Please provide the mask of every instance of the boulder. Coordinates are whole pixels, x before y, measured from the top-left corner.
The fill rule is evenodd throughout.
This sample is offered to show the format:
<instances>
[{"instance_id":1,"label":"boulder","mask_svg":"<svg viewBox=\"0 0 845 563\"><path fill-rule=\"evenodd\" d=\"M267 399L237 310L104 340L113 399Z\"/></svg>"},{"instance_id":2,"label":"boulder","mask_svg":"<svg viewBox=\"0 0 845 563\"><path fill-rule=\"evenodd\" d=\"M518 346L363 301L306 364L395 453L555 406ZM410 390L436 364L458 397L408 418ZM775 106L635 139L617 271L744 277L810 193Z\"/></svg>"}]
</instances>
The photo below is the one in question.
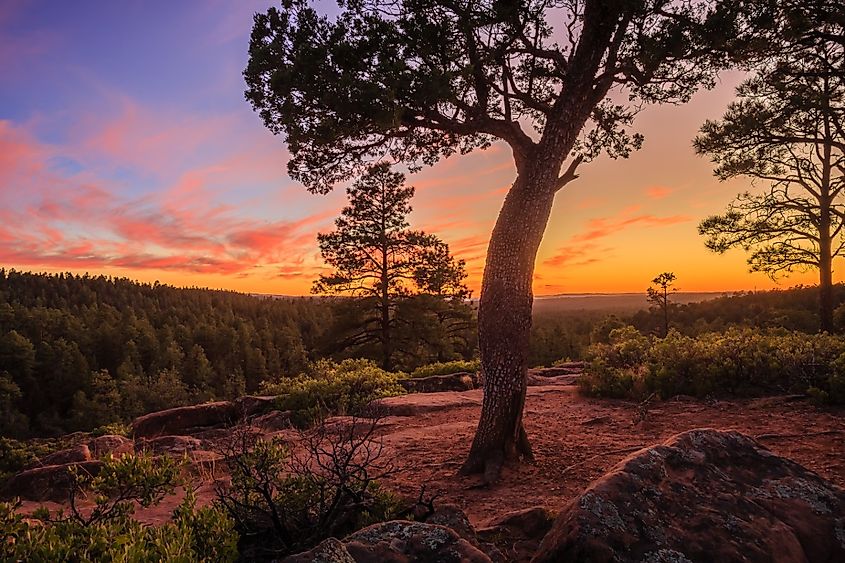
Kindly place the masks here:
<instances>
[{"instance_id":1,"label":"boulder","mask_svg":"<svg viewBox=\"0 0 845 563\"><path fill-rule=\"evenodd\" d=\"M63 465L72 463L76 463L88 461L92 459L91 451L87 445L83 444L79 444L70 448L58 451L41 458L35 466L46 466Z\"/></svg>"},{"instance_id":2,"label":"boulder","mask_svg":"<svg viewBox=\"0 0 845 563\"><path fill-rule=\"evenodd\" d=\"M449 528L433 524L396 520L373 525L352 534L344 539L344 546L357 563L374 563L388 561L398 563L427 562L450 563L492 563L489 557Z\"/></svg>"},{"instance_id":3,"label":"boulder","mask_svg":"<svg viewBox=\"0 0 845 563\"><path fill-rule=\"evenodd\" d=\"M187 436L162 436L147 440L140 440L136 442L136 451L146 451L155 454L159 454L181 455L193 451L202 449L202 445L201 441L193 437Z\"/></svg>"},{"instance_id":4,"label":"boulder","mask_svg":"<svg viewBox=\"0 0 845 563\"><path fill-rule=\"evenodd\" d=\"M432 524L400 520L395 520L372 525L347 536L342 542L330 538L311 550L285 558L282 563L346 563L350 562L363 563L492 563L488 556L447 527Z\"/></svg>"},{"instance_id":5,"label":"boulder","mask_svg":"<svg viewBox=\"0 0 845 563\"><path fill-rule=\"evenodd\" d=\"M443 504L437 506L433 514L432 514L425 519L425 523L441 525L451 529L464 539L475 545L477 544L477 536L466 514L456 504Z\"/></svg>"},{"instance_id":6,"label":"boulder","mask_svg":"<svg viewBox=\"0 0 845 563\"><path fill-rule=\"evenodd\" d=\"M404 379L399 380L399 384L410 393L428 393L448 391L466 391L475 388L474 376L468 372L459 372L451 374Z\"/></svg>"},{"instance_id":7,"label":"boulder","mask_svg":"<svg viewBox=\"0 0 845 563\"><path fill-rule=\"evenodd\" d=\"M290 556L282 560L282 563L357 563L347 550L343 543L334 538L328 538L311 550Z\"/></svg>"},{"instance_id":8,"label":"boulder","mask_svg":"<svg viewBox=\"0 0 845 563\"><path fill-rule=\"evenodd\" d=\"M188 430L196 428L209 427L223 424L230 425L242 418L240 408L232 402L225 401L173 408L141 416L132 422L132 431L135 438L148 438L165 435L171 435L186 434Z\"/></svg>"},{"instance_id":9,"label":"boulder","mask_svg":"<svg viewBox=\"0 0 845 563\"><path fill-rule=\"evenodd\" d=\"M478 538L495 544L509 552L509 561L530 561L544 537L554 522L554 517L546 508L539 506L506 513L490 521L486 527L478 529L477 534Z\"/></svg>"},{"instance_id":10,"label":"boulder","mask_svg":"<svg viewBox=\"0 0 845 563\"><path fill-rule=\"evenodd\" d=\"M69 469L74 466L80 472L87 472L93 475L97 475L103 463L98 459L80 462L60 465L49 465L26 470L14 476L8 480L3 490L3 497L19 497L26 500L39 501L53 501L58 502L67 501L70 488L73 482Z\"/></svg>"},{"instance_id":11,"label":"boulder","mask_svg":"<svg viewBox=\"0 0 845 563\"><path fill-rule=\"evenodd\" d=\"M533 559L535 563L558 561L624 562L657 561L697 562L724 561L770 562L822 562L845 561L845 491L796 463L777 456L751 438L740 433L701 429L675 435L659 445L641 450L625 459L572 500L561 512Z\"/></svg>"},{"instance_id":12,"label":"boulder","mask_svg":"<svg viewBox=\"0 0 845 563\"><path fill-rule=\"evenodd\" d=\"M456 504L448 504L437 505L435 512L425 519L425 523L430 524L435 524L447 527L457 533L458 535L483 552L495 563L507 563L508 559L499 549L494 543L481 541L477 535L464 511L460 509Z\"/></svg>"},{"instance_id":13,"label":"boulder","mask_svg":"<svg viewBox=\"0 0 845 563\"><path fill-rule=\"evenodd\" d=\"M121 435L103 435L90 440L87 445L93 457L98 459L103 457L108 454L115 455L121 455L127 453L131 453L134 449L133 441Z\"/></svg>"}]
</instances>

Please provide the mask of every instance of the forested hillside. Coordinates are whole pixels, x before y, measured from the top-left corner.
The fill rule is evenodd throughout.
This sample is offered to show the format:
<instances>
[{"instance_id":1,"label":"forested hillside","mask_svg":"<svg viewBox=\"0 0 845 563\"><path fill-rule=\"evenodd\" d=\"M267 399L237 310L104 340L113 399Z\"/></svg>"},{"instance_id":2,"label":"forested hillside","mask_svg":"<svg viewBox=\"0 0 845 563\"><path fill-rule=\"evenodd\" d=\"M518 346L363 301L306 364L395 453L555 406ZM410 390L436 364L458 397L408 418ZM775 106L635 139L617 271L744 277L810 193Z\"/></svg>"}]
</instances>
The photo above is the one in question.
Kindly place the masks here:
<instances>
[{"instance_id":1,"label":"forested hillside","mask_svg":"<svg viewBox=\"0 0 845 563\"><path fill-rule=\"evenodd\" d=\"M780 328L804 332L817 332L820 326L818 310L819 289L815 286L799 286L790 289L750 292L741 292L695 303L671 305L669 324L684 334L695 335L707 332L720 332L730 327L769 328ZM834 307L834 325L837 332L845 327L845 308L839 307L845 300L845 284L833 284L832 299ZM643 310L632 316L631 323L643 332L653 332L659 324L659 317L655 312Z\"/></svg>"},{"instance_id":2,"label":"forested hillside","mask_svg":"<svg viewBox=\"0 0 845 563\"><path fill-rule=\"evenodd\" d=\"M341 298L276 298L196 288L183 289L157 284L144 284L121 278L25 273L0 269L0 435L41 436L91 429L169 407L238 396L259 391L262 382L299 374L314 359L379 358L382 350L368 341L361 344L355 339L370 310L358 300ZM473 308L459 300L446 300L428 294L402 299L396 312L397 368L409 371L431 362L473 358L476 347Z\"/></svg>"},{"instance_id":3,"label":"forested hillside","mask_svg":"<svg viewBox=\"0 0 845 563\"><path fill-rule=\"evenodd\" d=\"M0 270L0 434L52 434L94 427L170 406L254 392L267 377L300 372L316 349L332 315L329 304L319 299L268 299L230 292L177 288L156 284L140 284L127 279L66 275L43 275Z\"/></svg>"}]
</instances>

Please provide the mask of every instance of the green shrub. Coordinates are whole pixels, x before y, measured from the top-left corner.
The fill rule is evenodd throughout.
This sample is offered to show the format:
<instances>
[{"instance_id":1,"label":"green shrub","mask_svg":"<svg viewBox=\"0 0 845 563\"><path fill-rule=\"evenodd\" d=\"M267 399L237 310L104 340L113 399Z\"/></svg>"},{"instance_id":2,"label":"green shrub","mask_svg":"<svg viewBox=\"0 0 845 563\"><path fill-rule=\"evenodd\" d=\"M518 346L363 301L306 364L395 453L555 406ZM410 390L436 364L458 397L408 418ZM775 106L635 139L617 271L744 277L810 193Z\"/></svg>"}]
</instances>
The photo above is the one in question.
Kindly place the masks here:
<instances>
[{"instance_id":1,"label":"green shrub","mask_svg":"<svg viewBox=\"0 0 845 563\"><path fill-rule=\"evenodd\" d=\"M121 422L116 422L100 426L91 431L91 436L96 437L107 435L118 435L127 437L131 434L131 429L129 425Z\"/></svg>"},{"instance_id":2,"label":"green shrub","mask_svg":"<svg viewBox=\"0 0 845 563\"><path fill-rule=\"evenodd\" d=\"M106 458L99 474L94 477L80 473L75 474L71 497L71 511L67 516L61 511L52 514L46 509L39 510L29 519L18 513L20 502L0 503L0 559L6 561L79 561L87 562L114 561L232 561L237 557L234 524L223 511L213 507L197 508L195 494L189 488L183 501L174 511L170 522L157 526L146 526L131 517L135 504L150 506L157 504L167 495L173 493L179 481L181 466L168 458L153 458L141 455ZM84 488L94 500L94 509L82 511L77 509L75 500Z\"/></svg>"},{"instance_id":3,"label":"green shrub","mask_svg":"<svg viewBox=\"0 0 845 563\"><path fill-rule=\"evenodd\" d=\"M365 526L405 515L399 497L379 487L378 481L396 472L391 459L384 459L382 443L370 438L377 424L375 420L359 420L347 429L319 425L303 434L300 448L293 456L282 442L265 439L246 428L237 430L224 454L227 458L231 477L231 486L218 486L216 503L230 515L241 538L239 547L244 560L278 560L291 553L309 549L329 537L342 537Z\"/></svg>"},{"instance_id":4,"label":"green shrub","mask_svg":"<svg viewBox=\"0 0 845 563\"><path fill-rule=\"evenodd\" d=\"M640 400L654 393L663 398L681 394L697 396L751 396L787 392L810 392L820 400L838 403L845 403L845 355L845 340L830 335L797 333L780 330L767 332L733 328L721 333L707 333L692 338L671 330L665 339L644 336L630 326L611 331L608 344L596 343L587 350L588 365L584 375L579 381L582 391L590 395L631 398Z\"/></svg>"},{"instance_id":5,"label":"green shrub","mask_svg":"<svg viewBox=\"0 0 845 563\"><path fill-rule=\"evenodd\" d=\"M327 360L321 360L310 366L306 373L292 378L282 379L262 386L262 393L278 395L277 406L280 410L288 410L292 412L292 421L299 426L305 426L324 416L339 415L355 415L360 413L372 400L399 395L406 393L397 380L404 375L387 372L378 367L371 360L354 360L350 359L337 363Z\"/></svg>"},{"instance_id":6,"label":"green shrub","mask_svg":"<svg viewBox=\"0 0 845 563\"><path fill-rule=\"evenodd\" d=\"M412 378L433 376L434 375L444 375L461 372L467 372L474 373L480 370L480 360L456 360L456 361L432 363L415 369L411 374Z\"/></svg>"},{"instance_id":7,"label":"green shrub","mask_svg":"<svg viewBox=\"0 0 845 563\"><path fill-rule=\"evenodd\" d=\"M59 438L24 440L17 440L12 438L0 437L0 484L29 465L49 454L73 446L73 441L66 438Z\"/></svg>"}]
</instances>

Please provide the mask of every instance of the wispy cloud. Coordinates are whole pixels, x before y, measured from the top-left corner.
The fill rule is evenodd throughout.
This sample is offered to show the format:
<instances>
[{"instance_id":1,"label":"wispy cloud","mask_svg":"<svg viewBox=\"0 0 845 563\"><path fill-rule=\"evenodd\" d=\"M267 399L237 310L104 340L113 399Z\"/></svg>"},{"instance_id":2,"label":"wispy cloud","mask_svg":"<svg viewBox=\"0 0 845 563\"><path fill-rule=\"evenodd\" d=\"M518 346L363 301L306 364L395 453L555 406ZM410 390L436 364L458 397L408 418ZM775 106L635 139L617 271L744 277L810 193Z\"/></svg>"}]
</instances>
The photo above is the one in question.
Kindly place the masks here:
<instances>
[{"instance_id":1,"label":"wispy cloud","mask_svg":"<svg viewBox=\"0 0 845 563\"><path fill-rule=\"evenodd\" d=\"M607 245L600 245L599 242L631 228L655 228L690 222L692 217L685 215L658 216L650 214L640 213L640 205L633 205L621 210L616 216L595 218L588 221L584 231L571 236L564 245L558 248L555 254L543 261L543 265L549 267L578 267L596 263L605 260L612 255L613 248Z\"/></svg>"},{"instance_id":2,"label":"wispy cloud","mask_svg":"<svg viewBox=\"0 0 845 563\"><path fill-rule=\"evenodd\" d=\"M657 216L652 214L637 213L640 206L633 206L612 217L591 219L587 224L587 230L572 237L573 242L591 241L605 238L631 227L654 227L667 226L692 221L692 217L685 215Z\"/></svg>"},{"instance_id":3,"label":"wispy cloud","mask_svg":"<svg viewBox=\"0 0 845 563\"><path fill-rule=\"evenodd\" d=\"M116 268L224 274L245 274L254 270L273 271L294 276L313 255L316 230L327 223L333 212L325 210L288 220L267 221L244 215L234 206L221 204L208 197L211 179L223 170L218 166L183 171L170 187L136 195L94 167L80 166L80 170L70 171L50 165L57 159L64 158L66 148L42 143L30 132L7 121L0 121L0 221L0 263L53 268ZM149 154L136 153L137 164L150 166L161 152L183 142L181 137L163 138ZM127 163L120 151L114 150L110 155L110 163ZM121 138L133 136L128 131L96 137L102 139L114 134Z\"/></svg>"},{"instance_id":4,"label":"wispy cloud","mask_svg":"<svg viewBox=\"0 0 845 563\"><path fill-rule=\"evenodd\" d=\"M656 185L646 188L645 193L648 198L656 200L662 199L670 195L674 190L670 188L663 186Z\"/></svg>"}]
</instances>

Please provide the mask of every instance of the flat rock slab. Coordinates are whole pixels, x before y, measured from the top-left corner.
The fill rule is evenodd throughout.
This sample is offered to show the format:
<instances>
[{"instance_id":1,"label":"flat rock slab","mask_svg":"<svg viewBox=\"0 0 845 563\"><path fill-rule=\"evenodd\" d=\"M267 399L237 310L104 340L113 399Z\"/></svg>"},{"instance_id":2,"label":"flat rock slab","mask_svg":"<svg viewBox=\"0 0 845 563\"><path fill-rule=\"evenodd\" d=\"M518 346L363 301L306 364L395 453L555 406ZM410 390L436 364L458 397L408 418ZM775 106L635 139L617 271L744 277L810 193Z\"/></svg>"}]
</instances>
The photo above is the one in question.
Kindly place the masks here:
<instances>
[{"instance_id":1,"label":"flat rock slab","mask_svg":"<svg viewBox=\"0 0 845 563\"><path fill-rule=\"evenodd\" d=\"M563 561L618 562L700 562L725 561L800 563L845 561L845 491L791 460L779 457L749 437L739 433L700 429L675 435L664 442L632 454L591 485L563 509L532 561L538 563Z\"/></svg>"},{"instance_id":2,"label":"flat rock slab","mask_svg":"<svg viewBox=\"0 0 845 563\"><path fill-rule=\"evenodd\" d=\"M529 372L527 379L527 385L530 386L565 385L576 385L581 374L570 374L551 376L539 376Z\"/></svg>"},{"instance_id":3,"label":"flat rock slab","mask_svg":"<svg viewBox=\"0 0 845 563\"><path fill-rule=\"evenodd\" d=\"M144 438L152 438L167 435L185 435L191 429L223 425L230 425L242 418L243 414L240 406L228 401L222 401L174 408L148 414L135 419L132 423L132 433L135 439Z\"/></svg>"},{"instance_id":4,"label":"flat rock slab","mask_svg":"<svg viewBox=\"0 0 845 563\"><path fill-rule=\"evenodd\" d=\"M482 402L482 390L477 390L460 392L444 392L411 394L383 399L376 401L373 406L376 411L387 416L415 416L424 413L466 407L480 407Z\"/></svg>"},{"instance_id":5,"label":"flat rock slab","mask_svg":"<svg viewBox=\"0 0 845 563\"><path fill-rule=\"evenodd\" d=\"M403 379L399 379L399 384L407 391L411 393L427 393L449 391L465 391L475 389L475 384L473 374L466 372L460 372L451 374L423 377Z\"/></svg>"}]
</instances>

